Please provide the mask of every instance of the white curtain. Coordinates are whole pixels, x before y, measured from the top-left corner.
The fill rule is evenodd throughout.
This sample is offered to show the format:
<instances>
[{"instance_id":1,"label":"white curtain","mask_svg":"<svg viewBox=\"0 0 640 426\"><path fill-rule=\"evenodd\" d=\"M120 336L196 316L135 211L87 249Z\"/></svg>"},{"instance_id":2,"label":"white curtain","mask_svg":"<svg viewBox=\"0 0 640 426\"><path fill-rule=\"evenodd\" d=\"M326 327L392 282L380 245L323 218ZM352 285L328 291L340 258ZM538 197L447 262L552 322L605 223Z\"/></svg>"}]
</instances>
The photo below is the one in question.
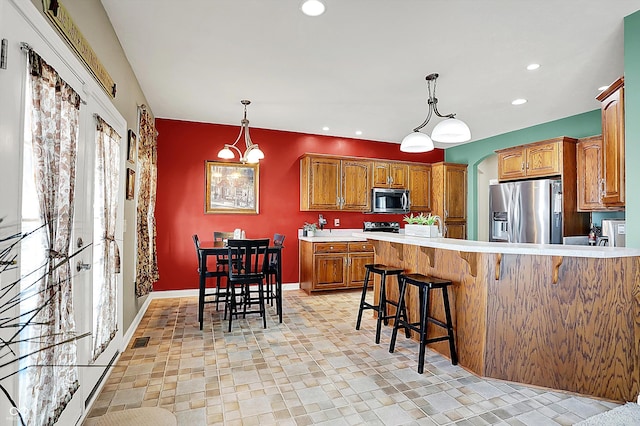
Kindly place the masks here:
<instances>
[{"instance_id":1,"label":"white curtain","mask_svg":"<svg viewBox=\"0 0 640 426\"><path fill-rule=\"evenodd\" d=\"M41 226L43 247L29 254L33 257L39 257L32 263L45 265L44 271L34 283L33 307L23 317L28 353L21 363L25 368L26 384L21 386L21 405L26 411L24 415L26 423L31 426L50 425L55 423L79 386L77 368L76 331L73 311L70 261L70 241L72 232L77 142L79 134L79 118L80 96L34 51L29 51L29 79L31 95L31 153L25 152L25 156L31 155L39 214L37 228Z\"/></svg>"},{"instance_id":2,"label":"white curtain","mask_svg":"<svg viewBox=\"0 0 640 426\"><path fill-rule=\"evenodd\" d=\"M115 239L117 213L118 191L120 180L120 142L121 138L116 131L101 118L96 115L96 167L94 188L95 192L94 201L94 266L93 281L94 300L93 361L101 354L115 335L117 331L117 275L120 271L120 257L118 245Z\"/></svg>"}]
</instances>

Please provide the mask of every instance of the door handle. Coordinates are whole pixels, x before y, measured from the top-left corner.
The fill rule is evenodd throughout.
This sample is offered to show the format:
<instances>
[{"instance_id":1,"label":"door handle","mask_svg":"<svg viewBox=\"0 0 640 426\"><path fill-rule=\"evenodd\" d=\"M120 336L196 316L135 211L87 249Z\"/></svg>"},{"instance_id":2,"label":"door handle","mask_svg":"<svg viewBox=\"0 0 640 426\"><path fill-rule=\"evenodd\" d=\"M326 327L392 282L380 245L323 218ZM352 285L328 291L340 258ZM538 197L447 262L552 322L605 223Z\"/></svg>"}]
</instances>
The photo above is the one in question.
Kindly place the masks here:
<instances>
[{"instance_id":1,"label":"door handle","mask_svg":"<svg viewBox=\"0 0 640 426\"><path fill-rule=\"evenodd\" d=\"M87 270L91 269L91 264L85 263L81 262L83 261L78 261L76 266L76 270L79 272L83 270Z\"/></svg>"}]
</instances>

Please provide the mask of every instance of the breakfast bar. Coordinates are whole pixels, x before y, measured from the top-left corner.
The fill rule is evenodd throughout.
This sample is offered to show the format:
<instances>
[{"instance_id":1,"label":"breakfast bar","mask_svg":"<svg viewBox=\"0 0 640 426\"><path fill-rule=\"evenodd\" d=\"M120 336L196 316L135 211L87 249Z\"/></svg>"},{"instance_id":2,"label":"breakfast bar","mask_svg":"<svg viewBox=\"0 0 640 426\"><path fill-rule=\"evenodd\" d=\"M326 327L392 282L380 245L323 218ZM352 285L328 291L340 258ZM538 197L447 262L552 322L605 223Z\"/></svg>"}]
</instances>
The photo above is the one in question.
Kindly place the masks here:
<instances>
[{"instance_id":1,"label":"breakfast bar","mask_svg":"<svg viewBox=\"0 0 640 426\"><path fill-rule=\"evenodd\" d=\"M375 248L375 262L452 281L454 285L450 295L459 364L478 375L557 389L619 401L636 401L640 390L640 249L608 247L496 243L438 238L426 238L379 232L355 232L353 236L367 239ZM417 295L409 292L406 300L410 319L416 320ZM446 342L438 342L429 346L448 358L449 348ZM432 316L443 318L442 306L433 303ZM388 286L388 292L397 291L394 286Z\"/></svg>"}]
</instances>

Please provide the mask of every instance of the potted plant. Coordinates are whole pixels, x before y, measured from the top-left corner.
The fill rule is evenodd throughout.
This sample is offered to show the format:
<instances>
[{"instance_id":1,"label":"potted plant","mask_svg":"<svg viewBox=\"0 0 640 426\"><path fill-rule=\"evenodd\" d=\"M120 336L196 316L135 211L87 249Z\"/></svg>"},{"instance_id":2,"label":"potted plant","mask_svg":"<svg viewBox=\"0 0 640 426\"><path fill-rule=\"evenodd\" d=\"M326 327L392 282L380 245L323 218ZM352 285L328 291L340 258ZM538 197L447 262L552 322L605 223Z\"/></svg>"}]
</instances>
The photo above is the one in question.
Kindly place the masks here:
<instances>
[{"instance_id":1,"label":"potted plant","mask_svg":"<svg viewBox=\"0 0 640 426\"><path fill-rule=\"evenodd\" d=\"M409 216L405 216L402 220L406 222L405 229L405 235L427 237L438 237L442 234L439 233L439 228L436 224L437 221L440 225L441 223L440 216L422 213L414 216L413 213Z\"/></svg>"},{"instance_id":2,"label":"potted plant","mask_svg":"<svg viewBox=\"0 0 640 426\"><path fill-rule=\"evenodd\" d=\"M303 236L313 237L315 232L318 226L314 223L309 223L305 222L303 226Z\"/></svg>"}]
</instances>

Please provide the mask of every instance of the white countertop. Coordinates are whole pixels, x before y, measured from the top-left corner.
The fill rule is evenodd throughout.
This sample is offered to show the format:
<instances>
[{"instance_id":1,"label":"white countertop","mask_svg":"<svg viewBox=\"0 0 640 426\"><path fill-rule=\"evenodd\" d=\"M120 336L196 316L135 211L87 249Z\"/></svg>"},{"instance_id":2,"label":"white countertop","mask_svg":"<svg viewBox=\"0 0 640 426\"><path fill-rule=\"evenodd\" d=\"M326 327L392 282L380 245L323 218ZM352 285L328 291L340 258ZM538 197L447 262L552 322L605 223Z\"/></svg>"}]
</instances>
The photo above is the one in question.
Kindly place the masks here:
<instances>
[{"instance_id":1,"label":"white countertop","mask_svg":"<svg viewBox=\"0 0 640 426\"><path fill-rule=\"evenodd\" d=\"M640 249L617 247L590 246L546 244L512 243L487 242L444 238L430 238L410 236L399 234L380 232L366 232L358 231L351 234L356 238L376 240L404 244L470 252L541 255L598 258L611 258L640 256Z\"/></svg>"},{"instance_id":2,"label":"white countertop","mask_svg":"<svg viewBox=\"0 0 640 426\"><path fill-rule=\"evenodd\" d=\"M333 228L325 230L316 230L313 237L298 235L298 239L302 241L313 242L361 242L366 241L366 237L356 237L352 234L363 231L360 229L338 229Z\"/></svg>"}]
</instances>

